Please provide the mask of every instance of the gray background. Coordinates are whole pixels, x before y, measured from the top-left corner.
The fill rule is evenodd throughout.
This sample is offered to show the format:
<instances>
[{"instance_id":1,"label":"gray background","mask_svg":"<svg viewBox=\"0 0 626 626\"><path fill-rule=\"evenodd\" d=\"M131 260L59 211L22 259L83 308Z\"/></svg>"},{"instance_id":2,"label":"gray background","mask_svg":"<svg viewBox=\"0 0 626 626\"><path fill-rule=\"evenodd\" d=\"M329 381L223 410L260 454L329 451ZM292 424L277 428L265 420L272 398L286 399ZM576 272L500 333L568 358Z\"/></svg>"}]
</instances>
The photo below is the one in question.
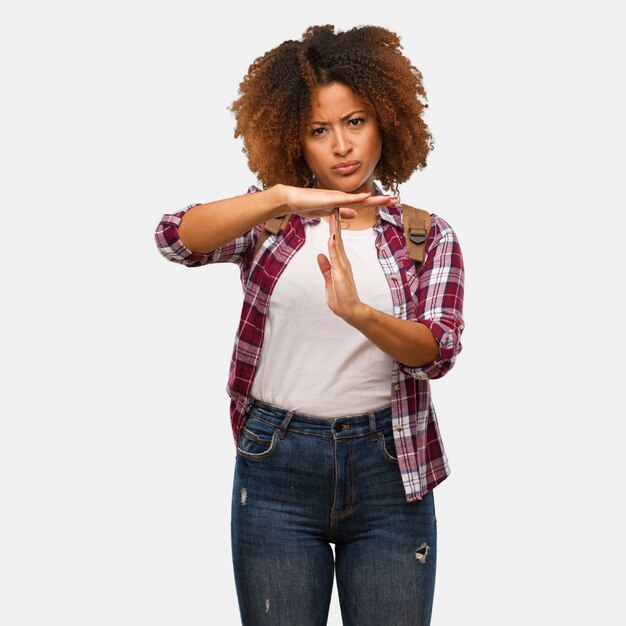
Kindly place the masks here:
<instances>
[{"instance_id":1,"label":"gray background","mask_svg":"<svg viewBox=\"0 0 626 626\"><path fill-rule=\"evenodd\" d=\"M304 11L289 3L223 3L216 14L208 2L32 2L4 5L0 22L3 85L1 142L3 241L3 412L0 436L0 621L4 624L124 625L239 624L230 553L230 498L235 457L225 387L242 297L236 265L189 269L163 260L152 237L161 215L191 204L242 194L256 180L247 167L228 107L251 61L286 39L298 39L309 24L331 23L342 29L375 23L400 33L405 53L423 73L430 106L426 118L437 142L426 169L400 187L402 200L442 215L458 233L466 264L464 351L452 372L431 385L452 473L436 491L440 554L432 625L623 624L624 518L617 505L623 498L621 359L623 351L623 238L617 222L624 205L623 41L614 2L317 2ZM335 590L328 624L341 624Z\"/></svg>"}]
</instances>

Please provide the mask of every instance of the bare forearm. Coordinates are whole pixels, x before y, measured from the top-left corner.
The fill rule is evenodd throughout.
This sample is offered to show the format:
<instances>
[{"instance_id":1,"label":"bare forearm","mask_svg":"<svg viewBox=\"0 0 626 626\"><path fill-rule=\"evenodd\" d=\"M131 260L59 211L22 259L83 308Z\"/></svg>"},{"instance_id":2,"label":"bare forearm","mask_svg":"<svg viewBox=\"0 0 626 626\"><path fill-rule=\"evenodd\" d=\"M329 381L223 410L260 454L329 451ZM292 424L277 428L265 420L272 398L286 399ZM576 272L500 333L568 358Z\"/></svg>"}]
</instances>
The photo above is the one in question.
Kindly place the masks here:
<instances>
[{"instance_id":1,"label":"bare forearm","mask_svg":"<svg viewBox=\"0 0 626 626\"><path fill-rule=\"evenodd\" d=\"M282 214L287 210L284 204L283 185L275 185L267 190L215 201L195 206L188 210L183 217L178 229L178 234L183 244L193 252L206 253L211 252L259 224Z\"/></svg>"},{"instance_id":2,"label":"bare forearm","mask_svg":"<svg viewBox=\"0 0 626 626\"><path fill-rule=\"evenodd\" d=\"M345 321L360 331L381 350L399 362L409 367L421 367L434 361L439 355L439 346L432 333L427 326L418 322L399 319L363 303L356 313Z\"/></svg>"}]
</instances>

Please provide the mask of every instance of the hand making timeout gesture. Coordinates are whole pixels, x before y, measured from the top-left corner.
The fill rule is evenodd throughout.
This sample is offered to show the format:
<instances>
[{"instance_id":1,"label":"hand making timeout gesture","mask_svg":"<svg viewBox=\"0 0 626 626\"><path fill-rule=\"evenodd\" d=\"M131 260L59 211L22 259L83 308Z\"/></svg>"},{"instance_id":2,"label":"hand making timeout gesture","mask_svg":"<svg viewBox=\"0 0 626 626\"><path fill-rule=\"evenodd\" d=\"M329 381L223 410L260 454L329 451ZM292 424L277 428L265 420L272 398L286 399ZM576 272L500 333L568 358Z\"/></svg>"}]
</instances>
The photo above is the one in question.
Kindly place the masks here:
<instances>
[{"instance_id":1,"label":"hand making timeout gesture","mask_svg":"<svg viewBox=\"0 0 626 626\"><path fill-rule=\"evenodd\" d=\"M334 313L350 323L367 307L359 300L350 262L346 255L341 236L341 226L340 217L349 220L358 216L357 208L366 209L396 203L399 197L386 194L374 195L370 192L350 193L329 189L316 189L279 185L283 205L292 213L296 213L307 217L332 215L329 221L330 231L328 246L330 259L323 254L317 256L318 263L325 280L327 302L329 307ZM340 201L343 206L333 206Z\"/></svg>"},{"instance_id":2,"label":"hand making timeout gesture","mask_svg":"<svg viewBox=\"0 0 626 626\"><path fill-rule=\"evenodd\" d=\"M318 264L325 280L326 297L329 308L338 316L349 322L352 318L356 316L364 305L359 298L353 276L350 262L346 254L341 234L342 229L339 214L339 207L336 207L329 222L330 230L328 245L330 261L324 254L320 253L317 257Z\"/></svg>"}]
</instances>

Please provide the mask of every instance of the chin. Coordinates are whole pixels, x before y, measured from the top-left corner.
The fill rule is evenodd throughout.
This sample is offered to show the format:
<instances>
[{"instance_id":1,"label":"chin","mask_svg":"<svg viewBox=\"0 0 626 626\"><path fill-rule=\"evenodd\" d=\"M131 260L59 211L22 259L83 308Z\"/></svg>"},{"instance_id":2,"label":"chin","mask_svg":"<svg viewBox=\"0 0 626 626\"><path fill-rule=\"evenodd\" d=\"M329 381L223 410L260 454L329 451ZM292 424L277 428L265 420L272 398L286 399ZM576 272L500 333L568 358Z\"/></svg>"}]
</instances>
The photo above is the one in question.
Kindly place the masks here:
<instances>
[{"instance_id":1,"label":"chin","mask_svg":"<svg viewBox=\"0 0 626 626\"><path fill-rule=\"evenodd\" d=\"M351 180L344 178L337 181L337 186L341 188L341 190L347 191L351 192L361 187L367 183L367 178L363 179L356 180Z\"/></svg>"},{"instance_id":2,"label":"chin","mask_svg":"<svg viewBox=\"0 0 626 626\"><path fill-rule=\"evenodd\" d=\"M370 176L362 177L355 179L351 179L350 177L334 176L329 180L317 179L327 188L350 193L354 192L359 188L366 184Z\"/></svg>"}]
</instances>

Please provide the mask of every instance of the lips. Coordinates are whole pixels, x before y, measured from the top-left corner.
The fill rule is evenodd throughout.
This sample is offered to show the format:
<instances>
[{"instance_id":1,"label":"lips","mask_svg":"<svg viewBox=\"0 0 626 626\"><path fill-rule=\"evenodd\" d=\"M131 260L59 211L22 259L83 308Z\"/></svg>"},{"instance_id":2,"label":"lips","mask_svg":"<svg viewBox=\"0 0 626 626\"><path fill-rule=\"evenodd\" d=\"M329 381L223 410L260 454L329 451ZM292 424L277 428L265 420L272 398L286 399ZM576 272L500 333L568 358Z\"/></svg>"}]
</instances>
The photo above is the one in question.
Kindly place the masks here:
<instances>
[{"instance_id":1,"label":"lips","mask_svg":"<svg viewBox=\"0 0 626 626\"><path fill-rule=\"evenodd\" d=\"M332 167L334 171L340 174L348 174L354 171L361 163L357 161L349 161L347 162L340 163Z\"/></svg>"}]
</instances>

